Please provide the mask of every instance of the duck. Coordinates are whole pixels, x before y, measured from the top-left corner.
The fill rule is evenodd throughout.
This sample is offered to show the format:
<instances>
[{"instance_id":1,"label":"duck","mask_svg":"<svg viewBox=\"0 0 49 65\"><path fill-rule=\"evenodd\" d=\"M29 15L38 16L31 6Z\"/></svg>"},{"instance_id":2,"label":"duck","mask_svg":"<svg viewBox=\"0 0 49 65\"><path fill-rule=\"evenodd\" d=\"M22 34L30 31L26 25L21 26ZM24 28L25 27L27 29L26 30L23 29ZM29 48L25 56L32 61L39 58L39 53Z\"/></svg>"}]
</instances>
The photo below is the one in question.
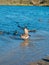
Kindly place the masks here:
<instances>
[{"instance_id":1,"label":"duck","mask_svg":"<svg viewBox=\"0 0 49 65\"><path fill-rule=\"evenodd\" d=\"M35 34L36 30L28 30L27 26L25 26L25 28L20 26L19 24L18 27L22 29L24 32L24 34L21 34L20 37L25 40L27 39L32 35L29 35L29 32L34 32Z\"/></svg>"},{"instance_id":2,"label":"duck","mask_svg":"<svg viewBox=\"0 0 49 65\"><path fill-rule=\"evenodd\" d=\"M29 38L29 35L23 34L21 36L22 40L23 38L24 40Z\"/></svg>"},{"instance_id":3,"label":"duck","mask_svg":"<svg viewBox=\"0 0 49 65\"><path fill-rule=\"evenodd\" d=\"M24 34L21 35L21 38L24 39L28 39L29 37L29 33L28 35L29 32L27 28L24 29Z\"/></svg>"}]
</instances>

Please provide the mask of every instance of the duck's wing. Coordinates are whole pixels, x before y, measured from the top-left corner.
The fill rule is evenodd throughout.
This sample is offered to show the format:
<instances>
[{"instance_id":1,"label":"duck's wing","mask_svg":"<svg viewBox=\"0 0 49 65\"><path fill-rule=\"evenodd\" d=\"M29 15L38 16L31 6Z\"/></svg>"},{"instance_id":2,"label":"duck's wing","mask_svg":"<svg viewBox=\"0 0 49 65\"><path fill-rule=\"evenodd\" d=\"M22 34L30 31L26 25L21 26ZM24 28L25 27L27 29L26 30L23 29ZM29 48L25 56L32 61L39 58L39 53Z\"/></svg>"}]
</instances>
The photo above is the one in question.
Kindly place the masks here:
<instances>
[{"instance_id":1,"label":"duck's wing","mask_svg":"<svg viewBox=\"0 0 49 65\"><path fill-rule=\"evenodd\" d=\"M36 30L27 30L30 32L36 32Z\"/></svg>"}]
</instances>

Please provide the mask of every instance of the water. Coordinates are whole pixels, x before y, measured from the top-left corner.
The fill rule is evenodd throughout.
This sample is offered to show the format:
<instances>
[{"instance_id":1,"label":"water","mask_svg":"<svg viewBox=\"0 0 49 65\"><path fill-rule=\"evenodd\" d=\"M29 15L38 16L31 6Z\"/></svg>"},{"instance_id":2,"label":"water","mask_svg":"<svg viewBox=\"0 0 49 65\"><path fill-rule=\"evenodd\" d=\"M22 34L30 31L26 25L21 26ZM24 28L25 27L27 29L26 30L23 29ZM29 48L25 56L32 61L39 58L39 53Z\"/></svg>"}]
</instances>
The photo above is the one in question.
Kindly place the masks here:
<instances>
[{"instance_id":1,"label":"water","mask_svg":"<svg viewBox=\"0 0 49 65\"><path fill-rule=\"evenodd\" d=\"M42 6L44 7L36 6L0 6L0 31L10 32L10 34L5 34L1 35L0 33L0 65L27 65L31 62L34 62L39 60L47 56L49 56L49 7L46 7ZM23 30L19 28L18 29L18 25L22 26L23 27L27 26L28 29L31 30L35 29L36 31L37 32L32 32L28 33L32 36L30 36L29 40L25 40L25 41L20 38L19 35L23 33ZM13 35L14 31L18 31L18 35L15 36Z\"/></svg>"}]
</instances>

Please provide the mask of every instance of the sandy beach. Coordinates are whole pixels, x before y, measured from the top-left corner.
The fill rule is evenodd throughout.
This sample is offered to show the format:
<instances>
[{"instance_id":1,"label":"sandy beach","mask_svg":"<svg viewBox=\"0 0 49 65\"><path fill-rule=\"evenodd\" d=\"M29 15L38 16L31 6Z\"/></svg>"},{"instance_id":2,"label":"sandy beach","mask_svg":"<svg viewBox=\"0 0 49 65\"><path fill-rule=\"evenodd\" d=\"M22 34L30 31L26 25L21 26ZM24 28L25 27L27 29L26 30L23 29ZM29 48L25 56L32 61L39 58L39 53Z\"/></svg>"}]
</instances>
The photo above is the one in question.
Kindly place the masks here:
<instances>
[{"instance_id":1,"label":"sandy beach","mask_svg":"<svg viewBox=\"0 0 49 65\"><path fill-rule=\"evenodd\" d=\"M40 0L4 0L0 0L0 5L16 5L23 6L21 5L28 6L34 6L32 5L39 6L49 6L49 0L41 0L43 2L41 3L40 4Z\"/></svg>"}]
</instances>

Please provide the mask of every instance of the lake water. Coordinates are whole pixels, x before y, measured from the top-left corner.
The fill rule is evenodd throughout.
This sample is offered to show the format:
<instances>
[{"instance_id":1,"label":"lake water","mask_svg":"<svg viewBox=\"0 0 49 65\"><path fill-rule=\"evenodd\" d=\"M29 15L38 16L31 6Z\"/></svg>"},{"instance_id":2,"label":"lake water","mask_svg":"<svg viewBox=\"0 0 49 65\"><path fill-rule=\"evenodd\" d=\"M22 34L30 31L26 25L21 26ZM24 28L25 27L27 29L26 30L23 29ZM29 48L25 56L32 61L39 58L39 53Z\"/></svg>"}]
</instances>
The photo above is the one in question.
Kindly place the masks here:
<instances>
[{"instance_id":1,"label":"lake water","mask_svg":"<svg viewBox=\"0 0 49 65\"><path fill-rule=\"evenodd\" d=\"M49 56L49 7L46 7L42 6L44 7L38 6L0 6L0 31L10 32L10 34L0 34L0 65L27 65L31 62L34 62L39 60L47 56ZM36 32L30 32L29 34L31 35L29 39L30 40L22 40L19 35L23 33L23 30L18 27L18 25L22 26L23 27L28 26L26 27L30 30L34 30L35 28ZM16 31L19 33L15 36L13 35L14 31Z\"/></svg>"}]
</instances>

